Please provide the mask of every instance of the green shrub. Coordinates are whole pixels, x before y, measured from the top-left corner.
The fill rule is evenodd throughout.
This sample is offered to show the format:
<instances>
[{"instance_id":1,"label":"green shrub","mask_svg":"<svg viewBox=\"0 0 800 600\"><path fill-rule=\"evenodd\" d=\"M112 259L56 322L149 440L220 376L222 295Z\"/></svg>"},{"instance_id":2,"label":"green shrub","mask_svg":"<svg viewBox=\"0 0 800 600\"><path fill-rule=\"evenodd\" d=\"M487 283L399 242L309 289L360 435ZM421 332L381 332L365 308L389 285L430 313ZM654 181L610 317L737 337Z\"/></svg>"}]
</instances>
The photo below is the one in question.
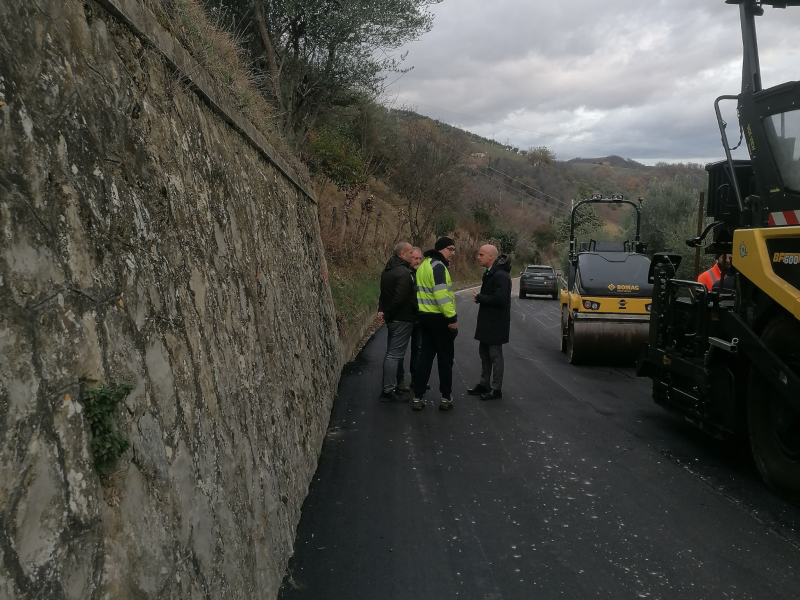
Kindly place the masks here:
<instances>
[{"instance_id":1,"label":"green shrub","mask_svg":"<svg viewBox=\"0 0 800 600\"><path fill-rule=\"evenodd\" d=\"M508 254L513 254L517 246L518 236L517 231L504 229L499 227L495 227L486 235L490 240L494 241L501 253Z\"/></svg>"},{"instance_id":2,"label":"green shrub","mask_svg":"<svg viewBox=\"0 0 800 600\"><path fill-rule=\"evenodd\" d=\"M364 312L371 309L377 312L377 304L380 293L380 276L383 266L379 265L358 270L353 268L342 270L331 265L331 290L338 323L340 328L348 328L358 323Z\"/></svg>"},{"instance_id":3,"label":"green shrub","mask_svg":"<svg viewBox=\"0 0 800 600\"><path fill-rule=\"evenodd\" d=\"M556 232L552 224L547 223L537 228L532 235L532 240L538 249L544 249L556 242Z\"/></svg>"},{"instance_id":4,"label":"green shrub","mask_svg":"<svg viewBox=\"0 0 800 600\"><path fill-rule=\"evenodd\" d=\"M82 396L81 402L85 408L86 417L90 424L92 435L90 446L94 459L94 467L101 476L107 475L111 470L120 456L129 448L129 442L119 431L114 424L112 416L115 409L120 400L124 399L132 389L132 385L111 382L99 388L87 390Z\"/></svg>"},{"instance_id":5,"label":"green shrub","mask_svg":"<svg viewBox=\"0 0 800 600\"><path fill-rule=\"evenodd\" d=\"M311 147L313 154L312 160L316 172L320 173L332 181L339 190L351 189L366 180L366 171L360 150L354 141L337 129L327 127L323 127L316 132L311 141Z\"/></svg>"},{"instance_id":6,"label":"green shrub","mask_svg":"<svg viewBox=\"0 0 800 600\"><path fill-rule=\"evenodd\" d=\"M445 212L434 219L433 232L437 238L451 234L457 228L457 220L455 215L451 212Z\"/></svg>"},{"instance_id":7,"label":"green shrub","mask_svg":"<svg viewBox=\"0 0 800 600\"><path fill-rule=\"evenodd\" d=\"M515 254L515 260L520 263L520 268L523 268L529 264L541 264L542 258L540 251L537 249L529 247L525 247L517 250Z\"/></svg>"},{"instance_id":8,"label":"green shrub","mask_svg":"<svg viewBox=\"0 0 800 600\"><path fill-rule=\"evenodd\" d=\"M681 254L683 259L677 274L680 278L692 278L695 250L687 247L685 243L686 238L696 235L699 197L699 191L690 177L676 176L670 179L650 181L642 207L641 224L641 239L648 244L648 254L667 251ZM630 211L626 218L627 235L632 239L635 231L635 211ZM706 270L713 262L713 258L702 255L701 266ZM703 226L709 221L704 219Z\"/></svg>"},{"instance_id":9,"label":"green shrub","mask_svg":"<svg viewBox=\"0 0 800 600\"><path fill-rule=\"evenodd\" d=\"M482 206L477 206L473 208L472 213L474 220L479 226L488 228L493 221L493 216L491 212Z\"/></svg>"},{"instance_id":10,"label":"green shrub","mask_svg":"<svg viewBox=\"0 0 800 600\"><path fill-rule=\"evenodd\" d=\"M587 234L601 230L605 224L604 220L598 213L594 205L590 204L585 204L576 210L575 219L575 230L576 238L584 238L588 239ZM555 229L557 242L565 242L569 240L571 221L571 213L565 213L556 223Z\"/></svg>"}]
</instances>

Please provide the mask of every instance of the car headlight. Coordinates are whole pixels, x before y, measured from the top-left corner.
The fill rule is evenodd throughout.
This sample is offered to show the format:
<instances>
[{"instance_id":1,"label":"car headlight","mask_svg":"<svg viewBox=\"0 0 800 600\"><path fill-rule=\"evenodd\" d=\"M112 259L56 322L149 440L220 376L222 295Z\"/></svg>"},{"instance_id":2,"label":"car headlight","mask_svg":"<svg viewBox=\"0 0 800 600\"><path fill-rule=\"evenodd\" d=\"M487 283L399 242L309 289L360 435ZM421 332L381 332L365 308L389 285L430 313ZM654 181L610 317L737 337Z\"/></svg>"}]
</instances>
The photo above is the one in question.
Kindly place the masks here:
<instances>
[{"instance_id":1,"label":"car headlight","mask_svg":"<svg viewBox=\"0 0 800 600\"><path fill-rule=\"evenodd\" d=\"M652 304L646 304L645 307L645 309L648 313L651 312L651 308Z\"/></svg>"}]
</instances>

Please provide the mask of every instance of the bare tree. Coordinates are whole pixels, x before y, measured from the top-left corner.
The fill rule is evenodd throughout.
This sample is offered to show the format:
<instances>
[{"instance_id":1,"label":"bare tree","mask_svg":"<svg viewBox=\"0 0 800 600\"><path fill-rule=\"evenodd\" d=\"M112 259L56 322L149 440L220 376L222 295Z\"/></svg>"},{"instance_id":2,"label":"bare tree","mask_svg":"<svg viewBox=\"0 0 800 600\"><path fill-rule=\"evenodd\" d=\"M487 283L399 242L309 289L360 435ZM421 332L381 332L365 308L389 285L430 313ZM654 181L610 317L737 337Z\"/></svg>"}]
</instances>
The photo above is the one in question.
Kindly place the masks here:
<instances>
[{"instance_id":1,"label":"bare tree","mask_svg":"<svg viewBox=\"0 0 800 600\"><path fill-rule=\"evenodd\" d=\"M408 217L406 211L401 208L398 212L398 217L400 220L400 224L391 245L393 246L397 244L402 234L403 230L405 226L408 222Z\"/></svg>"},{"instance_id":2,"label":"bare tree","mask_svg":"<svg viewBox=\"0 0 800 600\"><path fill-rule=\"evenodd\" d=\"M358 228L356 232L355 241L358 248L362 247L364 242L372 213L374 209L374 197L371 195L361 201L361 214Z\"/></svg>"},{"instance_id":3,"label":"bare tree","mask_svg":"<svg viewBox=\"0 0 800 600\"><path fill-rule=\"evenodd\" d=\"M379 236L379 232L381 228L382 222L383 210L378 210L376 217L374 235L373 246L376 247L378 246Z\"/></svg>"},{"instance_id":4,"label":"bare tree","mask_svg":"<svg viewBox=\"0 0 800 600\"><path fill-rule=\"evenodd\" d=\"M334 231L336 225L337 217L337 207L333 206L331 210L331 214L330 221L328 229L329 234Z\"/></svg>"},{"instance_id":5,"label":"bare tree","mask_svg":"<svg viewBox=\"0 0 800 600\"><path fill-rule=\"evenodd\" d=\"M406 201L405 215L408 220L413 244L418 245L432 232L438 214L452 205L459 196L464 183L465 176L459 160L465 152L455 146L460 142L441 133L434 122L427 120L416 119L406 121L403 125L403 135L397 146L397 153L390 178L394 188Z\"/></svg>"}]
</instances>

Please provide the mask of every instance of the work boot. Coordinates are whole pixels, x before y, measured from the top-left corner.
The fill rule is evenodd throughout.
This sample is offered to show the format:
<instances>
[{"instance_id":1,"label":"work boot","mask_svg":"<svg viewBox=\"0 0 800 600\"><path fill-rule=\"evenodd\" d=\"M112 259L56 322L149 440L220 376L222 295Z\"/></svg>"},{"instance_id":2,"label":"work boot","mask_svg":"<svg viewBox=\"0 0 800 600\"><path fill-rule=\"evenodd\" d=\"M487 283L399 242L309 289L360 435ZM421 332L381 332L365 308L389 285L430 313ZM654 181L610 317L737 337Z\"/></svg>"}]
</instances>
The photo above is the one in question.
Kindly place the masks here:
<instances>
[{"instance_id":1,"label":"work boot","mask_svg":"<svg viewBox=\"0 0 800 600\"><path fill-rule=\"evenodd\" d=\"M490 389L480 383L475 386L467 390L467 395L476 395L480 396L490 391Z\"/></svg>"},{"instance_id":2,"label":"work boot","mask_svg":"<svg viewBox=\"0 0 800 600\"><path fill-rule=\"evenodd\" d=\"M426 404L424 397L414 397L412 404L412 410L416 411L420 411L424 409Z\"/></svg>"},{"instance_id":3,"label":"work boot","mask_svg":"<svg viewBox=\"0 0 800 600\"><path fill-rule=\"evenodd\" d=\"M396 390L400 392L410 392L411 388L406 385L404 377L401 377L397 379L397 383Z\"/></svg>"},{"instance_id":4,"label":"work boot","mask_svg":"<svg viewBox=\"0 0 800 600\"><path fill-rule=\"evenodd\" d=\"M439 406L439 411L445 411L450 410L454 407L452 396L447 397L443 397Z\"/></svg>"},{"instance_id":5,"label":"work boot","mask_svg":"<svg viewBox=\"0 0 800 600\"><path fill-rule=\"evenodd\" d=\"M409 399L403 396L399 391L395 389L389 392L383 391L380 396L381 401L387 403L408 403Z\"/></svg>"},{"instance_id":6,"label":"work boot","mask_svg":"<svg viewBox=\"0 0 800 600\"><path fill-rule=\"evenodd\" d=\"M491 400L503 398L501 389L492 389L487 392L480 395L481 400Z\"/></svg>"}]
</instances>

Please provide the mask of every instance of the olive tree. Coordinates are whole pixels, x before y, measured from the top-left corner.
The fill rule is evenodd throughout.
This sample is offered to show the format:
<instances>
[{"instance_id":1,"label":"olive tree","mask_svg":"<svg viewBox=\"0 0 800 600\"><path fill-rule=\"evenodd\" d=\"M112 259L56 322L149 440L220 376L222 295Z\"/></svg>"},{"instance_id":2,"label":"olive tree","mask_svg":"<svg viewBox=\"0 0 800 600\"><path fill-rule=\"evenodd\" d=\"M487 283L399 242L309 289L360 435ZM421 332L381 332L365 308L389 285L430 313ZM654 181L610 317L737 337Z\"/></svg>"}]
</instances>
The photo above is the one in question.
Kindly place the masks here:
<instances>
[{"instance_id":1,"label":"olive tree","mask_svg":"<svg viewBox=\"0 0 800 600\"><path fill-rule=\"evenodd\" d=\"M575 215L575 233L577 237L586 237L603 229L605 222L598 213L594 205L590 204L584 204L577 209ZM565 242L569 240L571 224L571 213L567 212L556 222L555 231L555 236L558 242Z\"/></svg>"},{"instance_id":2,"label":"olive tree","mask_svg":"<svg viewBox=\"0 0 800 600\"><path fill-rule=\"evenodd\" d=\"M303 141L321 112L332 106L351 103L361 94L378 95L388 74L400 71L405 56L394 54L403 45L418 38L432 27L433 17L428 8L442 0L221 0L237 9L245 22L254 29L253 43L256 47L254 54L256 68L265 73L265 91L279 111L287 136Z\"/></svg>"},{"instance_id":3,"label":"olive tree","mask_svg":"<svg viewBox=\"0 0 800 600\"><path fill-rule=\"evenodd\" d=\"M649 182L642 207L641 222L641 239L648 244L648 254L665 251L680 253L683 257L678 273L679 277L691 277L693 269L695 251L686 246L685 240L696 234L698 213L699 191L692 180L684 176L677 176L661 180L654 179ZM632 239L635 229L635 212L631 210L626 221L626 229L628 236ZM711 261L707 257L700 264L705 265Z\"/></svg>"},{"instance_id":4,"label":"olive tree","mask_svg":"<svg viewBox=\"0 0 800 600\"><path fill-rule=\"evenodd\" d=\"M542 167L552 167L554 164L556 159L556 155L543 145L538 147L532 147L528 149L525 155L530 165L537 168Z\"/></svg>"}]
</instances>

